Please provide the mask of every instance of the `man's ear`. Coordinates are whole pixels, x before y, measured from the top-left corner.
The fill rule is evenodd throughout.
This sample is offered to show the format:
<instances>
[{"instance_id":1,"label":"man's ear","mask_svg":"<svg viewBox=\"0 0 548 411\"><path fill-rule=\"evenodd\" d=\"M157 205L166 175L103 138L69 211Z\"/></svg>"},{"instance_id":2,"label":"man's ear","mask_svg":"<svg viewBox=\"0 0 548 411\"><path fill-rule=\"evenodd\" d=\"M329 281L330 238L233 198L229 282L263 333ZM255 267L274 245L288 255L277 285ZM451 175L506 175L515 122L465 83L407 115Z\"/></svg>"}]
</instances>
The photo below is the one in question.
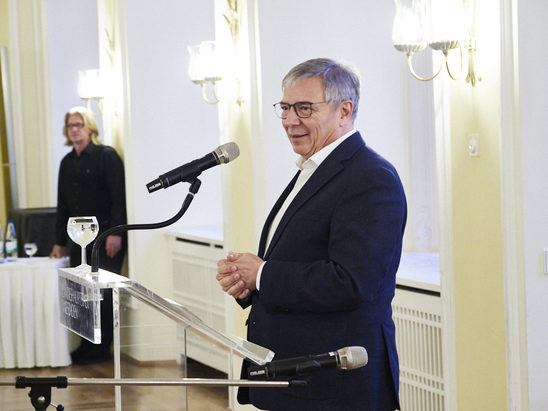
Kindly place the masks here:
<instances>
[{"instance_id":1,"label":"man's ear","mask_svg":"<svg viewBox=\"0 0 548 411\"><path fill-rule=\"evenodd\" d=\"M352 121L352 116L354 104L351 100L346 100L342 101L339 107L340 113L340 117L341 121L343 120L347 120Z\"/></svg>"}]
</instances>

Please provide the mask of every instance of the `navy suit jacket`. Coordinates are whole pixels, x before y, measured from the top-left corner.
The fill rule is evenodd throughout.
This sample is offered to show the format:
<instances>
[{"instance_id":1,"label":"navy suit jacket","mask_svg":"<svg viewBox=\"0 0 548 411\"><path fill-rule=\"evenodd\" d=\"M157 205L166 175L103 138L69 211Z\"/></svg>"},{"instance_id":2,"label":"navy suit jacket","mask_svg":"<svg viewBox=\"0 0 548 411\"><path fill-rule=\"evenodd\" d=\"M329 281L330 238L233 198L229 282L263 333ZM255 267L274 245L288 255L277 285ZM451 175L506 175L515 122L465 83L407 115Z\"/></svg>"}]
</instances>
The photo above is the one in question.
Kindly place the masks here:
<instances>
[{"instance_id":1,"label":"navy suit jacket","mask_svg":"<svg viewBox=\"0 0 548 411\"><path fill-rule=\"evenodd\" d=\"M398 390L399 372L391 305L395 290L395 278L401 255L402 238L406 220L406 204L404 192L397 173L392 165L366 146L359 133L355 133L339 145L321 164L293 200L282 218L266 251L264 246L271 222L295 183L296 175L276 203L266 221L261 237L258 255L266 261L261 277L260 292L254 291L247 299L237 301L244 307L252 305L247 323L249 340L276 352L274 360L325 353L349 346L364 346L369 358L367 366L352 370L323 370L311 378L307 388L241 388L237 399L242 403L252 403L259 408L274 410L399 410ZM247 378L247 360L242 367L242 378Z\"/></svg>"}]
</instances>

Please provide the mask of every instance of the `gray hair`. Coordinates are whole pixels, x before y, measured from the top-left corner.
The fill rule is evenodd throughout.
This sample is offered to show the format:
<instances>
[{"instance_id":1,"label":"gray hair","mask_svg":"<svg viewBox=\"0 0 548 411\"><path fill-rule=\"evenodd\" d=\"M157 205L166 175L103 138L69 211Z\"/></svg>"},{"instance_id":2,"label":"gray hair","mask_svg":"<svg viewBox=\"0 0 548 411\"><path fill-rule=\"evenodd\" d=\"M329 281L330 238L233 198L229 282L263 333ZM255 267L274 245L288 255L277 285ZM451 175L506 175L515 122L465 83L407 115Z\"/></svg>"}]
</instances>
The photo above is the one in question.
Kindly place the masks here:
<instances>
[{"instance_id":1,"label":"gray hair","mask_svg":"<svg viewBox=\"0 0 548 411\"><path fill-rule=\"evenodd\" d=\"M322 78L324 87L324 97L326 101L329 101L331 106L335 109L342 100L349 100L353 102L352 120L355 120L357 115L360 95L360 76L358 71L352 66L326 58L318 58L309 60L299 64L291 69L282 80L282 90L303 78L316 77Z\"/></svg>"}]
</instances>

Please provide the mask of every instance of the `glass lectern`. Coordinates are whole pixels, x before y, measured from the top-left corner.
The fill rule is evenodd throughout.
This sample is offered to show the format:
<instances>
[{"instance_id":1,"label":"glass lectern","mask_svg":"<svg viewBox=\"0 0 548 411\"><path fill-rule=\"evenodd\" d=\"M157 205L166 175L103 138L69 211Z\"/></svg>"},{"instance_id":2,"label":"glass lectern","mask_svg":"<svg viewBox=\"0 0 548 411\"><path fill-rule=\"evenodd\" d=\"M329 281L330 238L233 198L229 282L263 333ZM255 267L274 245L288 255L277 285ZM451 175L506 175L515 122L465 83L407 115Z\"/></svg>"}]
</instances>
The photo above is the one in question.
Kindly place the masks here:
<instances>
[{"instance_id":1,"label":"glass lectern","mask_svg":"<svg viewBox=\"0 0 548 411\"><path fill-rule=\"evenodd\" d=\"M121 380L120 363L120 291L122 290L180 324L187 330L196 333L200 336L209 340L217 346L227 350L231 363L234 355L247 359L256 364L265 364L273 359L274 353L267 349L240 338L226 335L210 327L183 305L171 300L160 296L132 280L105 270L99 269L97 273L85 272L76 268L59 269L59 292L61 323L72 331L94 343L99 343L101 339L100 308L101 290L108 288L112 289L113 301L113 312L114 380ZM116 410L121 410L121 385L113 384L115 388ZM287 386L287 382L282 383L270 381L258 382L254 381L253 386ZM231 366L228 377L232 382L226 386L237 386L248 385L242 380L234 381Z\"/></svg>"}]
</instances>

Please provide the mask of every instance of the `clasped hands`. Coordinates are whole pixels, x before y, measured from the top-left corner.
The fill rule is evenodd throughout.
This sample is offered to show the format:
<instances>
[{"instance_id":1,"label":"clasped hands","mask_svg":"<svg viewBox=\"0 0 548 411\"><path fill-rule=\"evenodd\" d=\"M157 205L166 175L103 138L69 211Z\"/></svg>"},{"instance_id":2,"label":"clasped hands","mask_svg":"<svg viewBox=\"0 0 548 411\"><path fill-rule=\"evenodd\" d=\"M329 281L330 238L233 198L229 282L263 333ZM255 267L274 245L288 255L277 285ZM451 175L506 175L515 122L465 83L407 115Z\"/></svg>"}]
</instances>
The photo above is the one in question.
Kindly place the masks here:
<instances>
[{"instance_id":1,"label":"clasped hands","mask_svg":"<svg viewBox=\"0 0 548 411\"><path fill-rule=\"evenodd\" d=\"M256 281L258 272L263 260L257 256L250 253L236 253L229 251L227 258L218 261L218 271L216 278L223 291L236 298L242 299L247 297L252 291L256 289Z\"/></svg>"}]
</instances>

